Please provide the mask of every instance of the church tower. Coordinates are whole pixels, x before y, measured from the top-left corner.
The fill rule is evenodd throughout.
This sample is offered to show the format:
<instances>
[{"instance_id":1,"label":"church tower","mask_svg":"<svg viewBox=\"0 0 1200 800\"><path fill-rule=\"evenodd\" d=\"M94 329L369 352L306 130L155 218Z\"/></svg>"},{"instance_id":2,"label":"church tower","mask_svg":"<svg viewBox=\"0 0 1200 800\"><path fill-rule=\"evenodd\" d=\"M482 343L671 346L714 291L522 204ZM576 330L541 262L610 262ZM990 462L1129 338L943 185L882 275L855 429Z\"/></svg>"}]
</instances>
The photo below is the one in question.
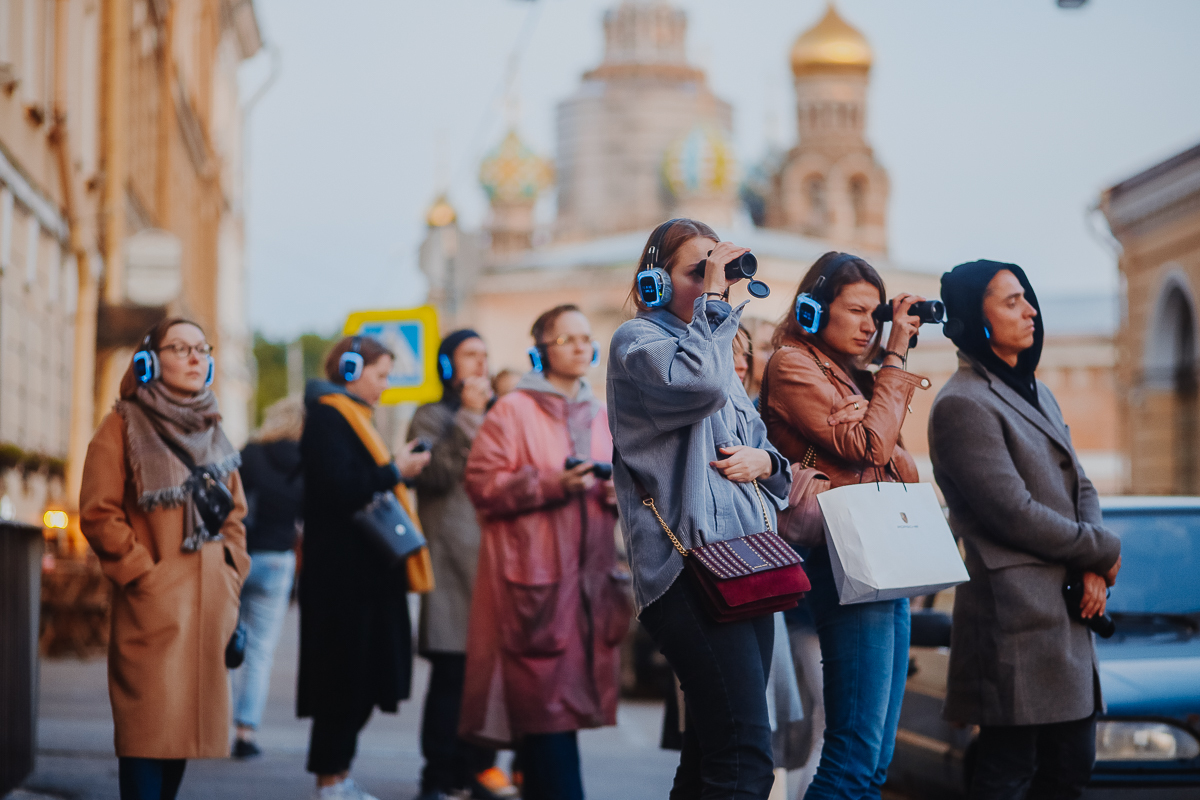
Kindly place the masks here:
<instances>
[{"instance_id":1,"label":"church tower","mask_svg":"<svg viewBox=\"0 0 1200 800\"><path fill-rule=\"evenodd\" d=\"M556 234L559 239L580 240L651 228L683 207L706 209L713 224L723 224L736 206L736 184L728 142L731 129L731 108L711 92L704 73L686 61L686 14L663 0L625 0L604 16L605 50L602 64L585 74L580 88L557 108L558 220ZM691 166L700 178L692 179L685 174Z\"/></svg>"},{"instance_id":2,"label":"church tower","mask_svg":"<svg viewBox=\"0 0 1200 800\"><path fill-rule=\"evenodd\" d=\"M846 248L881 253L887 250L886 218L889 183L886 171L877 161L865 137L868 81L873 58L867 39L839 15L831 1L822 20L795 40L791 53L796 101L798 141L772 179L765 211L766 227L783 229L830 241Z\"/></svg>"}]
</instances>

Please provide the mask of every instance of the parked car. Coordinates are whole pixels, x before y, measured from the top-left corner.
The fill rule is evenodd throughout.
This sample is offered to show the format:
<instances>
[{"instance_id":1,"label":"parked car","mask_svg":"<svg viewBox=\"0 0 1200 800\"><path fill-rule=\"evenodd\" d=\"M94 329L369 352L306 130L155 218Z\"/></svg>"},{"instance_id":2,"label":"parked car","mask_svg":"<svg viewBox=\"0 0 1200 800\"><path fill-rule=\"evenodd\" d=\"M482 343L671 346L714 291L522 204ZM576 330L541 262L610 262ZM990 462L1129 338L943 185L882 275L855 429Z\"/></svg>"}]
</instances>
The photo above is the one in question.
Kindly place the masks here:
<instances>
[{"instance_id":1,"label":"parked car","mask_svg":"<svg viewBox=\"0 0 1200 800\"><path fill-rule=\"evenodd\" d=\"M1097 761L1086 798L1134 798L1150 800L1196 800L1200 795L1200 497L1114 497L1101 500L1105 524L1122 539L1123 566L1107 605L1118 631L1110 640L1096 638L1102 690L1107 706L1097 728ZM942 597L931 608L914 610L912 661L889 783L917 798L963 798L971 773L977 728L952 725L941 718L949 655L950 616L940 608L949 598Z\"/></svg>"}]
</instances>

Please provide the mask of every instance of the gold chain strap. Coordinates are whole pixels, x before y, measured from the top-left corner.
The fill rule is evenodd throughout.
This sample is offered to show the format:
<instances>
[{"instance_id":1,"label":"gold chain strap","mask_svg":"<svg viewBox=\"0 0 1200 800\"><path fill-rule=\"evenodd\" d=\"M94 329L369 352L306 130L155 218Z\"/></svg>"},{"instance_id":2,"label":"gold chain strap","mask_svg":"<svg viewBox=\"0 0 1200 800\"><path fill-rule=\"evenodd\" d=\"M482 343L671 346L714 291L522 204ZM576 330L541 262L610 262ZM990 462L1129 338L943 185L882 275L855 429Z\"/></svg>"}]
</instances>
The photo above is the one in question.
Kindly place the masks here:
<instances>
[{"instance_id":1,"label":"gold chain strap","mask_svg":"<svg viewBox=\"0 0 1200 800\"><path fill-rule=\"evenodd\" d=\"M689 552L681 543L658 512L652 497L648 496L641 502L650 509L676 549L683 557L687 557ZM770 531L772 530L765 504L756 479L753 483L763 516L765 525L765 530Z\"/></svg>"}]
</instances>

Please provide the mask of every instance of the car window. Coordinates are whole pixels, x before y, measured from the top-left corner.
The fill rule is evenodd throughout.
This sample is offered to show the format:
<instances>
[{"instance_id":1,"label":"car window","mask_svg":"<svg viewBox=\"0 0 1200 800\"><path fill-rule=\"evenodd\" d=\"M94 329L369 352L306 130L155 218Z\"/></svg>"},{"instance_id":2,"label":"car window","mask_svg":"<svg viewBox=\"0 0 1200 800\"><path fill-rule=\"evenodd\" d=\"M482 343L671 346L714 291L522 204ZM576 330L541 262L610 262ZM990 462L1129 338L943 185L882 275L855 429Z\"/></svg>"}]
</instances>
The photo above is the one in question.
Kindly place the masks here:
<instances>
[{"instance_id":1,"label":"car window","mask_svg":"<svg viewBox=\"0 0 1200 800\"><path fill-rule=\"evenodd\" d=\"M1122 567L1108 603L1109 612L1163 614L1183 614L1200 612L1200 580L1195 579L1200 572L1200 512L1192 510L1135 510L1123 509L1104 512L1104 524L1122 539Z\"/></svg>"}]
</instances>

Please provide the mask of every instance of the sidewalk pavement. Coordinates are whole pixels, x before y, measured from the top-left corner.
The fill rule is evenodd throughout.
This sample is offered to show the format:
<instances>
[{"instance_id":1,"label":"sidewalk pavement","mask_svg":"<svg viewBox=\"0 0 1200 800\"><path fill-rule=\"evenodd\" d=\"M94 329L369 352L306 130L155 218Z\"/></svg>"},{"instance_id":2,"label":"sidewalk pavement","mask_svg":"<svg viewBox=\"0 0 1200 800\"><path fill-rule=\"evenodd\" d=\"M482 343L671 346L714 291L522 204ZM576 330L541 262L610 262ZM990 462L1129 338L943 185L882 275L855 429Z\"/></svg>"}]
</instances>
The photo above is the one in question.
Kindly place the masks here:
<instances>
[{"instance_id":1,"label":"sidewalk pavement","mask_svg":"<svg viewBox=\"0 0 1200 800\"><path fill-rule=\"evenodd\" d=\"M42 661L40 677L37 769L22 789L7 800L41 800L41 796L87 800L114 800L119 797L105 659L86 661ZM289 612L273 669L269 700L259 738L264 756L244 763L228 759L189 762L179 796L180 800L208 800L212 798L253 798L257 800L299 800L311 796L314 779L304 771L310 721L295 719L294 704L299 619L294 607ZM589 800L657 800L667 797L679 754L657 748L662 715L661 703L623 702L618 713L618 726L580 733L585 789ZM375 713L361 736L352 776L368 791L384 800L410 800L415 794L422 761L419 749L420 716L428 675L427 663L418 657L413 684L413 699L403 704L398 715ZM508 756L502 753L501 764L507 766Z\"/></svg>"}]
</instances>

